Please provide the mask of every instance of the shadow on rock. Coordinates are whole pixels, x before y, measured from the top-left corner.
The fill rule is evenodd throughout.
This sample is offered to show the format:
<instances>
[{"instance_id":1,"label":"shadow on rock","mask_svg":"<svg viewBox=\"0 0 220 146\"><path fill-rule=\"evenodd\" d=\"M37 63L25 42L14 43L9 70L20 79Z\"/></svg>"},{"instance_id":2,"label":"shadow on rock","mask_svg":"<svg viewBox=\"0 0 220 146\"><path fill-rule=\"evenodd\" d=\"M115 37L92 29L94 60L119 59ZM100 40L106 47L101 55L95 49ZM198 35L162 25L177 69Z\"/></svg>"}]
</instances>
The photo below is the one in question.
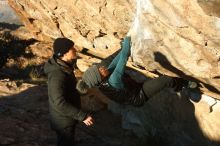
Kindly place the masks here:
<instances>
[{"instance_id":1,"label":"shadow on rock","mask_svg":"<svg viewBox=\"0 0 220 146\"><path fill-rule=\"evenodd\" d=\"M0 34L0 49L1 47L0 54L0 67L1 71L0 78L9 78L13 79L18 78L22 78L27 76L34 70L32 69L36 70L36 68L41 68L39 67L44 65L35 65L37 64L28 60L30 60L36 56L33 53L27 49L27 47L37 42L37 40L33 39L23 40L12 35L10 31L4 31L4 32ZM28 64L28 66L24 67L23 68L23 64Z\"/></svg>"},{"instance_id":2,"label":"shadow on rock","mask_svg":"<svg viewBox=\"0 0 220 146\"><path fill-rule=\"evenodd\" d=\"M15 24L11 24L2 22L0 22L0 30L3 29L1 30L6 29L15 30L22 26L22 25Z\"/></svg>"},{"instance_id":3,"label":"shadow on rock","mask_svg":"<svg viewBox=\"0 0 220 146\"><path fill-rule=\"evenodd\" d=\"M4 33L0 34L0 46L1 48L0 53L0 57L5 59L1 60L0 67L3 67L5 64L8 58L14 58L14 59L19 57L22 56L26 58L30 58L34 56L31 52L28 52L24 49L27 47L36 42L38 41L34 39L24 40L22 40L12 35L11 35L10 31L5 31Z\"/></svg>"},{"instance_id":4,"label":"shadow on rock","mask_svg":"<svg viewBox=\"0 0 220 146\"><path fill-rule=\"evenodd\" d=\"M136 146L196 146L200 145L211 146L216 146L220 145L220 141L215 141L210 139L204 135L202 130L195 115L195 109L194 104L190 102L189 98L183 95L178 95L174 92L169 89L165 89L158 93L146 103L143 107L137 108L130 106L124 106L113 103L110 107L111 110L115 110L122 115L122 126L126 129L133 131L140 139L136 144Z\"/></svg>"},{"instance_id":5,"label":"shadow on rock","mask_svg":"<svg viewBox=\"0 0 220 146\"><path fill-rule=\"evenodd\" d=\"M170 71L180 76L181 77L182 77L191 81L195 81L195 82L204 84L205 87L209 90L215 93L220 94L220 91L216 88L213 86L203 82L203 81L197 79L191 76L186 75L185 73L180 70L176 68L170 63L166 57L166 56L159 52L155 52L154 54L154 58L156 59L153 59L161 65L161 66Z\"/></svg>"}]
</instances>

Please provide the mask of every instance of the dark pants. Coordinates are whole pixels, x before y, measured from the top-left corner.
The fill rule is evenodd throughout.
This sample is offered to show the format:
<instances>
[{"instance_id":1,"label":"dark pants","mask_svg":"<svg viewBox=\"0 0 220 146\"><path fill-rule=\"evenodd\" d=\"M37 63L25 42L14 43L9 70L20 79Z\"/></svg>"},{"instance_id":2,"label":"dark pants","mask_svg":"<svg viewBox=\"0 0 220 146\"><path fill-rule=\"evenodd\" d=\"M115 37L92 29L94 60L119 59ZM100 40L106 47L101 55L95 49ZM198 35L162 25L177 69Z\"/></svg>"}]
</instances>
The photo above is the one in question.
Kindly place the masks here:
<instances>
[{"instance_id":1,"label":"dark pants","mask_svg":"<svg viewBox=\"0 0 220 146\"><path fill-rule=\"evenodd\" d=\"M144 82L143 86L142 87L143 90L145 94L148 98L150 98L155 95L155 94L159 92L165 88L169 88L173 86L173 79L171 77L164 75L165 76L161 76L155 79L153 79L149 81Z\"/></svg>"},{"instance_id":2,"label":"dark pants","mask_svg":"<svg viewBox=\"0 0 220 146\"><path fill-rule=\"evenodd\" d=\"M55 131L57 135L57 146L75 146L74 141L75 132L75 128L77 123L78 122L70 118L65 117L60 115L54 110L53 111L51 107L50 109L50 121L51 129Z\"/></svg>"},{"instance_id":3,"label":"dark pants","mask_svg":"<svg viewBox=\"0 0 220 146\"><path fill-rule=\"evenodd\" d=\"M57 135L57 146L75 146L75 138L74 140L75 132L75 126L73 127L69 127L59 130L55 130Z\"/></svg>"}]
</instances>

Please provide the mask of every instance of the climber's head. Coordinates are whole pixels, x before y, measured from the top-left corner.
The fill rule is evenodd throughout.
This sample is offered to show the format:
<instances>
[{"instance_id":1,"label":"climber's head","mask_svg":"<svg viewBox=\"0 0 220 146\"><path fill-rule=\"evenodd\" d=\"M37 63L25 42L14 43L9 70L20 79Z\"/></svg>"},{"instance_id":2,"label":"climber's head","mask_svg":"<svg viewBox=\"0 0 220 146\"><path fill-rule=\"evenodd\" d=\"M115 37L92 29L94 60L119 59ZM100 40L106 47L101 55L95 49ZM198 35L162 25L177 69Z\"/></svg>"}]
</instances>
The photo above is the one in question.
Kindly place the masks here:
<instances>
[{"instance_id":1,"label":"climber's head","mask_svg":"<svg viewBox=\"0 0 220 146\"><path fill-rule=\"evenodd\" d=\"M99 68L99 72L101 76L102 79L106 78L110 73L108 69L103 66L102 66L100 67Z\"/></svg>"}]
</instances>

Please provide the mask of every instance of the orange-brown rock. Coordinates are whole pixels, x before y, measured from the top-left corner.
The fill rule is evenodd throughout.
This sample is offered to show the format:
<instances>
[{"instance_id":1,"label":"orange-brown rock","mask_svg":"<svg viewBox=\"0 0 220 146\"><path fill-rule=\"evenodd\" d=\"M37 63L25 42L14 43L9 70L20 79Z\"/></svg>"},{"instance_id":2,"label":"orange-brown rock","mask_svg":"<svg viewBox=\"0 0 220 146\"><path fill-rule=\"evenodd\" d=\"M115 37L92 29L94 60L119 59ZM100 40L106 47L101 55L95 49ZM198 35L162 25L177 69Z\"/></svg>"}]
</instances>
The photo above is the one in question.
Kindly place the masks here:
<instances>
[{"instance_id":1,"label":"orange-brown rock","mask_svg":"<svg viewBox=\"0 0 220 146\"><path fill-rule=\"evenodd\" d=\"M34 33L35 37L41 40L50 40L60 36L64 36L72 39L80 46L102 52L104 54L110 54L119 48L121 39L129 32L132 38L132 57L134 62L146 68L146 70L155 71L174 76L179 76L202 83L209 90L218 94L220 90L220 45L219 41L220 37L220 23L218 1L216 0L211 1L199 0L181 0L177 1L169 0L165 1L161 0L140 0L136 2L135 0L79 0L72 1L68 0L61 1L55 0L25 1L27 0L9 0L9 3L21 17L25 25Z\"/></svg>"}]
</instances>

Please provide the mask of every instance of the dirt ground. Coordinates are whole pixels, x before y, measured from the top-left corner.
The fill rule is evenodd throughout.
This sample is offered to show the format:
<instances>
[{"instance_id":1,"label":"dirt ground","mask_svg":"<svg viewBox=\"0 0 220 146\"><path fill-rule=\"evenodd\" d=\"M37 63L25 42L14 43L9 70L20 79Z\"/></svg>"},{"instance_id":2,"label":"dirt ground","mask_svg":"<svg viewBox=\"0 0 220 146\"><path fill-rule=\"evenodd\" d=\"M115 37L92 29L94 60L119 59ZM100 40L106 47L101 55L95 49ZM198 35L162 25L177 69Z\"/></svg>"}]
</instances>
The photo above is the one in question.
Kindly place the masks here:
<instances>
[{"instance_id":1,"label":"dirt ground","mask_svg":"<svg viewBox=\"0 0 220 146\"><path fill-rule=\"evenodd\" d=\"M11 80L9 78L0 80L0 146L52 146L56 145L56 136L55 132L50 129L48 110L48 105L47 86L45 81L39 82L32 80ZM107 106L105 103L107 99L96 98L101 96L97 93L95 89L90 90L91 94L81 97L82 101L82 105L85 111L93 111L93 116L95 120L95 124L90 127L86 127L83 123L79 123L76 129L76 140L77 146L122 146L135 145L137 141L137 137L130 131L122 129L121 124L121 116L108 111Z\"/></svg>"},{"instance_id":2,"label":"dirt ground","mask_svg":"<svg viewBox=\"0 0 220 146\"><path fill-rule=\"evenodd\" d=\"M56 135L50 128L48 116L48 108L47 85L35 85L31 84L23 83L19 85L15 82L2 80L0 83L1 84L0 93L1 91L0 100L0 145L3 146L51 146L55 145L56 141ZM121 117L118 115L114 115L106 109L103 103L103 107L94 113L95 122L94 126L90 127L86 127L83 123L79 123L76 129L76 141L78 146L121 146L128 145L128 143L132 144L132 141L135 142L135 137L132 133L121 128Z\"/></svg>"}]
</instances>

